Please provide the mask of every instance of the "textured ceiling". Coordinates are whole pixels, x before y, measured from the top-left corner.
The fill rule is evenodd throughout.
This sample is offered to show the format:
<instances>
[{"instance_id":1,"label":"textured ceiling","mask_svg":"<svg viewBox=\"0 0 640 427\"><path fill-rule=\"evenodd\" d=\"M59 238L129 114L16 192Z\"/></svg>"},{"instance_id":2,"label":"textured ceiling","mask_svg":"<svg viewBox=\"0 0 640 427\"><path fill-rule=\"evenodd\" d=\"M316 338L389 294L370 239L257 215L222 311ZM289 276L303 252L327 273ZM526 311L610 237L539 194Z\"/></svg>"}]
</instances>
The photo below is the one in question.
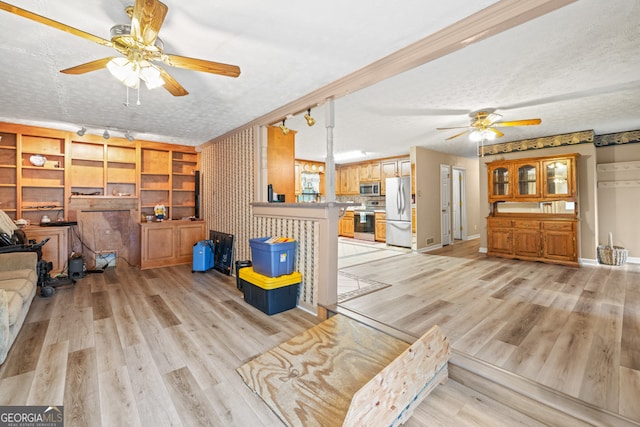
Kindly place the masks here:
<instances>
[{"instance_id":1,"label":"textured ceiling","mask_svg":"<svg viewBox=\"0 0 640 427\"><path fill-rule=\"evenodd\" d=\"M265 115L402 48L420 40L488 6L514 1L406 1L400 4L383 1L327 1L320 3L272 1L166 1L170 11L160 32L165 52L239 65L243 73L237 79L167 67L169 71L191 94L175 98L163 89L140 90L141 105L134 104L138 93L130 91L131 104L124 106L126 90L105 70L79 75L64 75L59 70L114 54L111 49L0 10L0 73L1 85L0 120L73 130L85 124L91 132L131 130L137 138L193 145L202 144ZM617 0L605 4L597 0L581 0L480 42L336 100L335 152L365 150L370 158L408 153L413 144L465 156L473 155L476 147L465 137L443 141L456 132L435 131L436 127L468 125L468 112L492 107L507 120L542 117L542 126L505 129L501 142L589 129L601 134L640 128L640 3L635 0ZM67 0L59 3L40 0L12 1L14 5L108 39L111 25L129 22L123 8L130 0ZM296 153L299 158L322 160L325 155L323 105L312 110L319 123L309 129L300 115L287 120L287 125L296 131Z\"/></svg>"}]
</instances>

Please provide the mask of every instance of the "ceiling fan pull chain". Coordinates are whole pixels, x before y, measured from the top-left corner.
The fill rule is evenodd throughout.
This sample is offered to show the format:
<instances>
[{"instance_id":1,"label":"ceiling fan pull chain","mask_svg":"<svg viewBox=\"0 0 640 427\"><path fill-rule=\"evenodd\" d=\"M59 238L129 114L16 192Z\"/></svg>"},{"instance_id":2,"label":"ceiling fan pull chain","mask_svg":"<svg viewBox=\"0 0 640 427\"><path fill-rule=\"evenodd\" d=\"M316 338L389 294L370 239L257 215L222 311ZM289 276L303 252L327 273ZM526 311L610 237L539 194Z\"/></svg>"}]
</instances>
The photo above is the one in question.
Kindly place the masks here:
<instances>
[{"instance_id":1,"label":"ceiling fan pull chain","mask_svg":"<svg viewBox=\"0 0 640 427\"><path fill-rule=\"evenodd\" d=\"M126 100L124 104L125 107L128 107L129 105L129 87L127 86L125 86L126 90Z\"/></svg>"}]
</instances>

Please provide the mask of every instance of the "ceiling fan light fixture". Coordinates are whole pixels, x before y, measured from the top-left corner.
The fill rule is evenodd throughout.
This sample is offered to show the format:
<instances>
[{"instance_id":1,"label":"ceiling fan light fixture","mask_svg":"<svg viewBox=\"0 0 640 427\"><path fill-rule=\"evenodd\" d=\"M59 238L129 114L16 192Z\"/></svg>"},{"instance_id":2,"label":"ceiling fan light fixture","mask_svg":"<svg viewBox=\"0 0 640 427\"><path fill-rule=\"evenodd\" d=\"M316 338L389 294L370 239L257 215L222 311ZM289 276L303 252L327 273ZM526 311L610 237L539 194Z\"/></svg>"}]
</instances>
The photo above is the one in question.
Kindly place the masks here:
<instances>
[{"instance_id":1,"label":"ceiling fan light fixture","mask_svg":"<svg viewBox=\"0 0 640 427\"><path fill-rule=\"evenodd\" d=\"M151 90L163 86L166 82L162 79L160 70L156 66L152 64L147 61L143 61L140 63L139 78L144 81L148 89Z\"/></svg>"},{"instance_id":2,"label":"ceiling fan light fixture","mask_svg":"<svg viewBox=\"0 0 640 427\"><path fill-rule=\"evenodd\" d=\"M128 59L121 57L117 57L109 61L106 66L110 73L119 81L126 86L135 89L139 86L139 68L138 64L128 60Z\"/></svg>"},{"instance_id":3,"label":"ceiling fan light fixture","mask_svg":"<svg viewBox=\"0 0 640 427\"><path fill-rule=\"evenodd\" d=\"M469 139L473 142L488 141L492 141L496 139L496 134L493 132L487 129L477 129L472 131L469 135Z\"/></svg>"},{"instance_id":4,"label":"ceiling fan light fixture","mask_svg":"<svg viewBox=\"0 0 640 427\"><path fill-rule=\"evenodd\" d=\"M310 114L311 109L308 109L307 114L304 115L304 117L309 127L313 126L316 122L316 121Z\"/></svg>"}]
</instances>

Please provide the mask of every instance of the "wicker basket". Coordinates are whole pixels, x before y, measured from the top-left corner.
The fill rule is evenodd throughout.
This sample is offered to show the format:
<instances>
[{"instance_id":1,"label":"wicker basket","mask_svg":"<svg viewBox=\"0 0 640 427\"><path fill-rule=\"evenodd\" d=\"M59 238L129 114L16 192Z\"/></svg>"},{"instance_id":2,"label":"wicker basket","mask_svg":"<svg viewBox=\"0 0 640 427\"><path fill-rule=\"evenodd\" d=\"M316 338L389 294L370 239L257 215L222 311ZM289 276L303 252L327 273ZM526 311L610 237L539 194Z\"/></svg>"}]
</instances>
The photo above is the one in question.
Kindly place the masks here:
<instances>
[{"instance_id":1,"label":"wicker basket","mask_svg":"<svg viewBox=\"0 0 640 427\"><path fill-rule=\"evenodd\" d=\"M617 266L623 265L626 261L628 251L624 248L619 246L599 245L597 249L598 263Z\"/></svg>"}]
</instances>

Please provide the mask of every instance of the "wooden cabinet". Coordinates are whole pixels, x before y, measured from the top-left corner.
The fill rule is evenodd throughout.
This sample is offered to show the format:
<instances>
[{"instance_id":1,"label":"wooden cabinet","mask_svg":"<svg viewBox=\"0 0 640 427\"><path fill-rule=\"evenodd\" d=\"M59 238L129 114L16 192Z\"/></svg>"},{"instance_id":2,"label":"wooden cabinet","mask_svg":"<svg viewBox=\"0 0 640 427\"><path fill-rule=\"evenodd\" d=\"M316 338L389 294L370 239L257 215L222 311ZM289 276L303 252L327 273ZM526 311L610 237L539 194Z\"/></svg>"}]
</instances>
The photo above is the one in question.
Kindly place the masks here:
<instances>
[{"instance_id":1,"label":"wooden cabinet","mask_svg":"<svg viewBox=\"0 0 640 427\"><path fill-rule=\"evenodd\" d=\"M354 212L348 209L339 221L339 230L338 234L341 236L354 238Z\"/></svg>"},{"instance_id":2,"label":"wooden cabinet","mask_svg":"<svg viewBox=\"0 0 640 427\"><path fill-rule=\"evenodd\" d=\"M487 218L488 248L487 255L501 257L561 264L571 266L578 266L577 253L577 219L547 219L528 217L514 217L510 218L494 217Z\"/></svg>"},{"instance_id":3,"label":"wooden cabinet","mask_svg":"<svg viewBox=\"0 0 640 427\"><path fill-rule=\"evenodd\" d=\"M577 238L578 224L576 205L577 194L576 187L576 153L557 157L547 157L520 159L509 161L505 160L488 163L488 198L491 203L491 216L487 218L487 255L560 264L571 266L578 266L577 250L578 246Z\"/></svg>"},{"instance_id":4,"label":"wooden cabinet","mask_svg":"<svg viewBox=\"0 0 640 427\"><path fill-rule=\"evenodd\" d=\"M375 241L382 242L386 242L386 212L374 212L375 229L375 233L374 235Z\"/></svg>"},{"instance_id":5,"label":"wooden cabinet","mask_svg":"<svg viewBox=\"0 0 640 427\"><path fill-rule=\"evenodd\" d=\"M204 221L187 221L176 220L170 221L141 223L141 269L172 265L192 263L193 245L205 238L205 225Z\"/></svg>"},{"instance_id":6,"label":"wooden cabinet","mask_svg":"<svg viewBox=\"0 0 640 427\"><path fill-rule=\"evenodd\" d=\"M65 271L70 253L69 226L49 226L43 227L30 225L23 229L26 235L28 240L34 240L39 243L46 238L50 239L42 248L42 258L52 263L51 276L55 275Z\"/></svg>"},{"instance_id":7,"label":"wooden cabinet","mask_svg":"<svg viewBox=\"0 0 640 427\"><path fill-rule=\"evenodd\" d=\"M295 131L291 131L285 135L279 127L269 126L267 130L267 183L272 185L274 193L285 195L285 202L295 202Z\"/></svg>"},{"instance_id":8,"label":"wooden cabinet","mask_svg":"<svg viewBox=\"0 0 640 427\"><path fill-rule=\"evenodd\" d=\"M488 249L487 254L497 256L505 255L510 257L513 253L513 234L512 221L508 219L488 217L487 219Z\"/></svg>"},{"instance_id":9,"label":"wooden cabinet","mask_svg":"<svg viewBox=\"0 0 640 427\"><path fill-rule=\"evenodd\" d=\"M363 163L358 165L358 174L359 182L380 181L381 176L380 173L380 162L369 162L367 163Z\"/></svg>"},{"instance_id":10,"label":"wooden cabinet","mask_svg":"<svg viewBox=\"0 0 640 427\"><path fill-rule=\"evenodd\" d=\"M386 178L395 177L399 174L398 168L398 164L397 160L390 160L386 161L381 161L381 194L386 194Z\"/></svg>"},{"instance_id":11,"label":"wooden cabinet","mask_svg":"<svg viewBox=\"0 0 640 427\"><path fill-rule=\"evenodd\" d=\"M520 201L539 202L553 200L562 200L575 201L577 196L576 185L576 162L577 154L571 154L561 157L545 157L514 160L509 161L505 160L487 163L489 184L488 193L489 202L506 201Z\"/></svg>"},{"instance_id":12,"label":"wooden cabinet","mask_svg":"<svg viewBox=\"0 0 640 427\"><path fill-rule=\"evenodd\" d=\"M575 200L576 196L576 183L575 160L575 156L570 156L563 158L552 158L541 161L542 179L542 197L547 200L559 199L570 200Z\"/></svg>"},{"instance_id":13,"label":"wooden cabinet","mask_svg":"<svg viewBox=\"0 0 640 427\"><path fill-rule=\"evenodd\" d=\"M546 221L542 223L543 258L561 262L574 263L577 259L577 221Z\"/></svg>"},{"instance_id":14,"label":"wooden cabinet","mask_svg":"<svg viewBox=\"0 0 640 427\"><path fill-rule=\"evenodd\" d=\"M341 166L337 168L337 175L339 175L340 190L339 195L359 195L359 169L358 165L348 165L346 166Z\"/></svg>"},{"instance_id":15,"label":"wooden cabinet","mask_svg":"<svg viewBox=\"0 0 640 427\"><path fill-rule=\"evenodd\" d=\"M198 168L198 154L194 152L187 152L172 150L171 181L171 194L170 217L174 219L185 219L195 215L196 201L196 195L195 191L196 185L195 179L196 179L195 173Z\"/></svg>"}]
</instances>

